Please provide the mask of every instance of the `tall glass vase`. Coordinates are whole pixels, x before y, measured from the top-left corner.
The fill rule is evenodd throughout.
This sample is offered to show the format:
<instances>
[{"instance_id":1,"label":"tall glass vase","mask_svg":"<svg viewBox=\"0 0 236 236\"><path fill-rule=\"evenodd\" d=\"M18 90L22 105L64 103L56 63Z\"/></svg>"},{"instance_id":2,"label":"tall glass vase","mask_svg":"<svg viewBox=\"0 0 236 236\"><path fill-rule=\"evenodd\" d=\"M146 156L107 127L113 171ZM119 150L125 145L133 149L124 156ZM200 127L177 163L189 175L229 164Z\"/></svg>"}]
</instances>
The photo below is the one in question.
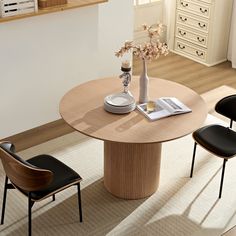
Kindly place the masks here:
<instances>
[{"instance_id":1,"label":"tall glass vase","mask_svg":"<svg viewBox=\"0 0 236 236\"><path fill-rule=\"evenodd\" d=\"M149 96L148 89L149 83L149 79L147 75L147 63L145 59L142 59L143 66L143 70L140 76L139 83L139 103L144 103L148 102L149 98L147 97Z\"/></svg>"}]
</instances>

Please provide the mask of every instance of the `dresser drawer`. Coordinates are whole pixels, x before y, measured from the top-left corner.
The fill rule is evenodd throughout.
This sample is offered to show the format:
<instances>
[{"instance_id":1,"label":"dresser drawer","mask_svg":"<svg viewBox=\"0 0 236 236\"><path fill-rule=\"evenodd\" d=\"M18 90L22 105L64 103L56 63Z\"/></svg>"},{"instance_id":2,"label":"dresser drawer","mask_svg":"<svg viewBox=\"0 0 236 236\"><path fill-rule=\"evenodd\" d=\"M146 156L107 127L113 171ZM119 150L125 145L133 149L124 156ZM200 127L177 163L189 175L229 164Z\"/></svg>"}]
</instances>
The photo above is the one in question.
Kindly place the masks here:
<instances>
[{"instance_id":1,"label":"dresser drawer","mask_svg":"<svg viewBox=\"0 0 236 236\"><path fill-rule=\"evenodd\" d=\"M193 30L185 28L186 27L180 27L182 26L178 25L176 27L176 34L175 32L176 37L198 44L200 46L207 47L208 39L208 35L206 35L202 33L198 33L193 31Z\"/></svg>"},{"instance_id":2,"label":"dresser drawer","mask_svg":"<svg viewBox=\"0 0 236 236\"><path fill-rule=\"evenodd\" d=\"M209 23L207 19L199 19L193 16L187 14L181 11L177 11L177 23L187 26L192 27L203 32L208 33L209 27Z\"/></svg>"},{"instance_id":3,"label":"dresser drawer","mask_svg":"<svg viewBox=\"0 0 236 236\"><path fill-rule=\"evenodd\" d=\"M176 51L186 55L190 57L194 57L194 58L203 62L207 61L206 60L206 54L207 54L206 50L202 49L198 47L187 43L176 38L175 41L175 49Z\"/></svg>"},{"instance_id":4,"label":"dresser drawer","mask_svg":"<svg viewBox=\"0 0 236 236\"><path fill-rule=\"evenodd\" d=\"M187 0L177 0L177 8L180 10L187 11L187 12L196 14L200 16L209 18L210 16L210 5L208 5L200 3Z\"/></svg>"},{"instance_id":5,"label":"dresser drawer","mask_svg":"<svg viewBox=\"0 0 236 236\"><path fill-rule=\"evenodd\" d=\"M192 2L197 2L201 4L202 3L206 3L211 4L212 2L212 0L188 0Z\"/></svg>"}]
</instances>

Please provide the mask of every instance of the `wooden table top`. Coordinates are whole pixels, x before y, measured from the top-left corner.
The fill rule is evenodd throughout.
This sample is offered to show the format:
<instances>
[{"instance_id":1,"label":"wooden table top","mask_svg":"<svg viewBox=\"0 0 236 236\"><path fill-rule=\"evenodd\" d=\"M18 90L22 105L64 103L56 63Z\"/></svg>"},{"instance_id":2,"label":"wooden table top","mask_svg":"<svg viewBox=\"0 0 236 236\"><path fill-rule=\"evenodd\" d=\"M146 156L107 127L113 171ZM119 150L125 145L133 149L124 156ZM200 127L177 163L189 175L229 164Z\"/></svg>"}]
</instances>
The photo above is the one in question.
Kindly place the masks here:
<instances>
[{"instance_id":1,"label":"wooden table top","mask_svg":"<svg viewBox=\"0 0 236 236\"><path fill-rule=\"evenodd\" d=\"M202 98L194 91L180 84L166 80L154 78L149 78L149 95L151 100L165 96L177 98L193 110L189 113L165 118L155 121L150 121L136 109L132 112L128 114L114 114L106 112L103 107L104 97L110 94L122 92L123 89L122 82L118 77L113 77L89 81L74 88L65 94L60 103L59 111L62 117L72 128L84 134L101 140L126 143L152 143L168 141L184 136L192 132L201 126L206 118L207 112L206 105ZM130 91L138 102L139 90L139 80L137 76L133 76L130 86Z\"/></svg>"}]
</instances>

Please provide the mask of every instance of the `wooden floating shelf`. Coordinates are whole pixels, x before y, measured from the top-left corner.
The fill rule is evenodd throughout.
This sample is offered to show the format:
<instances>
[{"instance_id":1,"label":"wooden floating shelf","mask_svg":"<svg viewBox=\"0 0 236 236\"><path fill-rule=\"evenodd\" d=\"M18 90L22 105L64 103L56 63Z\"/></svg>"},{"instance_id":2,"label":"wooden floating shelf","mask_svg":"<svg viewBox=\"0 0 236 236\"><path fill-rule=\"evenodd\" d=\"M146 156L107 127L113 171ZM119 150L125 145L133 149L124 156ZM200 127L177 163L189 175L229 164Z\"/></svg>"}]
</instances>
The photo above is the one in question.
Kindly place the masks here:
<instances>
[{"instance_id":1,"label":"wooden floating shelf","mask_svg":"<svg viewBox=\"0 0 236 236\"><path fill-rule=\"evenodd\" d=\"M39 9L38 12L29 13L25 14L21 14L16 16L12 16L0 18L0 23L5 22L11 21L24 18L42 15L45 14L53 13L54 12L58 12L71 9L83 7L97 4L101 3L108 2L108 0L68 0L68 3L64 5L60 5L46 8L43 9Z\"/></svg>"}]
</instances>

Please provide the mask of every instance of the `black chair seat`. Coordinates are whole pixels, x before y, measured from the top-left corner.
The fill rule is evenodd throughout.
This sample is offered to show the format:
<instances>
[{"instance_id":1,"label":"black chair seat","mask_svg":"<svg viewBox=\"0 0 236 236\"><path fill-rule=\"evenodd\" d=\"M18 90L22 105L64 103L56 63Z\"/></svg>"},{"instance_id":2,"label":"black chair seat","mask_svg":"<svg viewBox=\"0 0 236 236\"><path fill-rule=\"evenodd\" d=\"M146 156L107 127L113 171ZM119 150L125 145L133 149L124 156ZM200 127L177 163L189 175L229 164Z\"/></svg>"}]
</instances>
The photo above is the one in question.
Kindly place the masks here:
<instances>
[{"instance_id":1,"label":"black chair seat","mask_svg":"<svg viewBox=\"0 0 236 236\"><path fill-rule=\"evenodd\" d=\"M224 158L228 158L233 157L236 153L236 132L230 129L220 125L208 125L210 126L206 126L199 129L193 133L193 137L196 141L199 144L208 150L216 155Z\"/></svg>"},{"instance_id":2,"label":"black chair seat","mask_svg":"<svg viewBox=\"0 0 236 236\"><path fill-rule=\"evenodd\" d=\"M39 155L27 160L27 162L35 166L40 168L49 170L53 172L53 177L52 181L49 185L45 190L31 192L32 199L37 200L41 199L55 191L57 191L62 188L71 184L74 184L78 179L78 183L82 179L78 173L77 173L69 167L55 158L49 155ZM20 190L27 195L28 195L28 192L24 191Z\"/></svg>"}]
</instances>

